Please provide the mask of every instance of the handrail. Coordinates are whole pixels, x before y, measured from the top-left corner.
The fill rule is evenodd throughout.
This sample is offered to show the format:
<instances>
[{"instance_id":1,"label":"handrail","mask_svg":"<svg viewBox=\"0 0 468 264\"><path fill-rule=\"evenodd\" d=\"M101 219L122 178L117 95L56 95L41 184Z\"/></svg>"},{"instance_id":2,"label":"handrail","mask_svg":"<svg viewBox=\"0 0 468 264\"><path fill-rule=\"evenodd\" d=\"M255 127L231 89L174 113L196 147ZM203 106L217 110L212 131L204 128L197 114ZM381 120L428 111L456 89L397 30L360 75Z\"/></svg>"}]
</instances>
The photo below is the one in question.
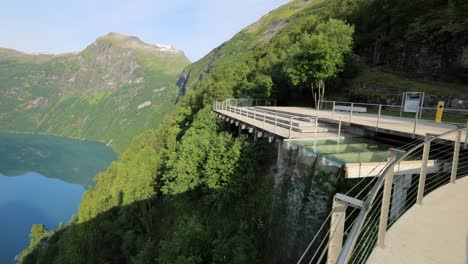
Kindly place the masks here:
<instances>
[{"instance_id":1,"label":"handrail","mask_svg":"<svg viewBox=\"0 0 468 264\"><path fill-rule=\"evenodd\" d=\"M314 126L314 131L310 133L318 133L318 117L310 115L295 115L287 113L282 113L278 111L273 111L261 108L258 109L254 107L259 107L264 105L258 105L258 101L262 101L268 104L268 102L273 102L276 106L276 100L254 99L228 99L221 102L215 101L213 104L213 110L218 112L222 111L226 111L250 118L252 115L254 120L258 120L257 117L262 115L263 119L263 127L259 127L265 130L265 126L267 123L273 125L273 133L279 135L277 129L278 128L288 129L287 138L292 139L293 131L303 131L304 127L300 125L295 125L294 120L296 120L300 123L305 123L310 124ZM256 106L239 106L239 102L246 101L250 102L257 101ZM341 137L341 119L338 123L338 137Z\"/></svg>"},{"instance_id":2,"label":"handrail","mask_svg":"<svg viewBox=\"0 0 468 264\"><path fill-rule=\"evenodd\" d=\"M365 103L352 102L340 101L335 101L325 100L321 100L320 103L334 103L332 102L343 104L365 105L374 106L391 107L398 108L402 108L405 106L401 105L391 105L385 104ZM448 111L468 113L468 109L447 108L444 108L444 111ZM421 110L427 109L430 110L436 110L439 108L435 107L426 107L422 106L424 107L417 107Z\"/></svg>"},{"instance_id":3,"label":"handrail","mask_svg":"<svg viewBox=\"0 0 468 264\"><path fill-rule=\"evenodd\" d=\"M335 194L332 210L304 251L297 263L322 263L323 257L328 256L328 263L346 264L350 261L354 263L363 263L370 256L375 245L383 246L385 242L385 235L389 225L393 224L415 203L421 205L424 195L448 182L455 183L458 176L468 175L468 157L465 152L461 156L461 139L462 131L468 132L468 125L464 127L460 126L450 131L437 135L426 135L426 139L410 143L398 149L389 149L389 160L384 166L379 168L378 176L374 178L354 197L345 196L362 183L363 179L345 194ZM419 174L419 181L415 181L411 176L408 183L406 176L401 175L398 182L393 183L393 176L396 168L401 169L405 160L414 160L415 158L421 162L421 170ZM432 142L445 138L451 134L455 134L455 144L440 144L432 155L436 155L433 159L438 160L441 167L436 171L432 171L426 178L429 156ZM357 200L361 206L350 211L343 210L343 206L349 206L348 200ZM345 223L349 218L352 223L348 224L345 232ZM447 162L451 163L451 170L446 166ZM331 228L322 230L328 223ZM343 245L344 234L348 235ZM372 186L371 190L364 192L367 188ZM416 158L422 154L422 159ZM453 153L449 150L453 147Z\"/></svg>"},{"instance_id":4,"label":"handrail","mask_svg":"<svg viewBox=\"0 0 468 264\"><path fill-rule=\"evenodd\" d=\"M468 134L468 128L463 127L441 134L435 137L431 137L423 142L418 144L402 155L392 161L387 163L382 172L378 177L377 181L370 192L370 194L365 202L365 206L361 210L353 227L345 243L338 259L337 263L346 263L349 261L350 255L354 247L363 225L368 212L368 208L371 207L375 199L380 188L381 188L386 176L389 172L389 171L394 169L394 166L423 146L427 143L430 143L435 140L452 133L465 130Z\"/></svg>"}]
</instances>

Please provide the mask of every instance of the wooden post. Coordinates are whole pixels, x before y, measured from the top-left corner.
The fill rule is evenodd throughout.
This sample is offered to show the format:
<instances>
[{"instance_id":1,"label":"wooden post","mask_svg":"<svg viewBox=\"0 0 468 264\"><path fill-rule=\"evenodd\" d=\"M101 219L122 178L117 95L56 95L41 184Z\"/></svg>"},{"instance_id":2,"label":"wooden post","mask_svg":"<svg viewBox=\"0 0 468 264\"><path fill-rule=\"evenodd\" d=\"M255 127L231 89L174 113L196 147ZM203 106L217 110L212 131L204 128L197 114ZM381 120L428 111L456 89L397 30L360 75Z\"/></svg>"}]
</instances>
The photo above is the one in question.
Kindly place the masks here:
<instances>
[{"instance_id":1,"label":"wooden post","mask_svg":"<svg viewBox=\"0 0 468 264\"><path fill-rule=\"evenodd\" d=\"M468 120L467 120L465 128L465 136L464 145L464 149L467 149L468 147Z\"/></svg>"},{"instance_id":2,"label":"wooden post","mask_svg":"<svg viewBox=\"0 0 468 264\"><path fill-rule=\"evenodd\" d=\"M340 117L339 122L338 132L338 136L337 140L339 144L341 137L341 135L342 121Z\"/></svg>"},{"instance_id":3,"label":"wooden post","mask_svg":"<svg viewBox=\"0 0 468 264\"><path fill-rule=\"evenodd\" d=\"M383 248L384 247L386 231L387 230L389 210L390 205L390 201L392 189L394 172L394 165L392 165L385 176L384 184L384 188L382 200L382 204L381 211L379 227L378 240L378 246ZM388 162L392 162L396 160L396 151L393 149L389 149L389 158Z\"/></svg>"},{"instance_id":4,"label":"wooden post","mask_svg":"<svg viewBox=\"0 0 468 264\"><path fill-rule=\"evenodd\" d=\"M417 198L417 204L422 205L423 197L424 197L425 185L427 170L427 164L429 156L431 143L429 140L427 143L426 141L424 145L423 154L419 182ZM429 138L426 134L426 140L430 139Z\"/></svg>"},{"instance_id":5,"label":"wooden post","mask_svg":"<svg viewBox=\"0 0 468 264\"><path fill-rule=\"evenodd\" d=\"M338 258L341 252L343 243L343 239L345 223L346 211L347 204L344 203L336 198L336 194L333 201L332 210L331 223L329 239L328 244L328 249L327 264L333 264L337 263Z\"/></svg>"},{"instance_id":6,"label":"wooden post","mask_svg":"<svg viewBox=\"0 0 468 264\"><path fill-rule=\"evenodd\" d=\"M454 148L454 152L452 164L451 179L451 183L455 183L456 181L457 174L458 168L459 155L460 149L461 131L462 130L458 130L457 132L455 144Z\"/></svg>"}]
</instances>

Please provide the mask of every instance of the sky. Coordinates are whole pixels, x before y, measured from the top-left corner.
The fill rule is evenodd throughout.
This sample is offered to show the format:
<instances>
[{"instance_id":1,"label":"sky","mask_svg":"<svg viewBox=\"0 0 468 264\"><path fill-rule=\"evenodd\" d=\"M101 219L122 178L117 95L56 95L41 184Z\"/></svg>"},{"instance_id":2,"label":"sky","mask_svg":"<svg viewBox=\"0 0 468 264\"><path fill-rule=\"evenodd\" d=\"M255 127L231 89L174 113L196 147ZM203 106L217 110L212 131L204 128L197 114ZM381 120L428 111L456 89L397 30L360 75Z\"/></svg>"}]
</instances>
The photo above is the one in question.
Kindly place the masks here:
<instances>
[{"instance_id":1,"label":"sky","mask_svg":"<svg viewBox=\"0 0 468 264\"><path fill-rule=\"evenodd\" d=\"M290 1L288 0L237 0L233 1L217 0L85 0L68 1L64 0L0 0L0 47L9 48L31 53L40 52L54 53L75 52L82 50L97 38L110 32L117 32L136 36L146 42L156 44L168 44L184 51L188 58L192 61L196 61L224 42L228 40L236 33L257 20L270 11Z\"/></svg>"}]
</instances>

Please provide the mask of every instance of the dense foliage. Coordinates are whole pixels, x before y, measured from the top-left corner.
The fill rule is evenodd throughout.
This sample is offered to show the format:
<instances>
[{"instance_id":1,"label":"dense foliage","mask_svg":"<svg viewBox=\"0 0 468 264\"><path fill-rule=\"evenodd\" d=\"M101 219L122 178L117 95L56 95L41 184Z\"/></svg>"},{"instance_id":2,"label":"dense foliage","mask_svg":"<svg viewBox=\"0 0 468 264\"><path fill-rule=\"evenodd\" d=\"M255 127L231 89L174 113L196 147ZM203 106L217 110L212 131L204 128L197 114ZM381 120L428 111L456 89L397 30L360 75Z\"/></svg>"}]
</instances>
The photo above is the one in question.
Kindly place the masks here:
<instances>
[{"instance_id":1,"label":"dense foliage","mask_svg":"<svg viewBox=\"0 0 468 264\"><path fill-rule=\"evenodd\" d=\"M353 24L358 31L358 39L374 30L365 30L365 23L356 21L364 20L378 1L362 0L330 1L294 1L274 11L243 31L201 60L186 69L180 82L184 93L175 113L168 116L160 129L147 131L136 139L108 169L96 177L97 185L86 193L76 218L59 230L48 232L34 229L32 245L17 258L21 263L252 263L275 259L264 244L271 244L269 230L272 226L272 197L273 183L268 170L276 160L268 160L263 151L268 145L255 143L244 136L233 136L228 127L210 113L211 102L232 97L279 98L286 104L305 97L300 93L309 91L309 82L321 79L329 81L331 88L336 80L327 80L343 70L342 76L353 77L359 72L356 56L349 54L352 44ZM403 2L399 0L389 0L385 6ZM311 104L310 93L306 99ZM361 38L358 44L365 45Z\"/></svg>"}]
</instances>

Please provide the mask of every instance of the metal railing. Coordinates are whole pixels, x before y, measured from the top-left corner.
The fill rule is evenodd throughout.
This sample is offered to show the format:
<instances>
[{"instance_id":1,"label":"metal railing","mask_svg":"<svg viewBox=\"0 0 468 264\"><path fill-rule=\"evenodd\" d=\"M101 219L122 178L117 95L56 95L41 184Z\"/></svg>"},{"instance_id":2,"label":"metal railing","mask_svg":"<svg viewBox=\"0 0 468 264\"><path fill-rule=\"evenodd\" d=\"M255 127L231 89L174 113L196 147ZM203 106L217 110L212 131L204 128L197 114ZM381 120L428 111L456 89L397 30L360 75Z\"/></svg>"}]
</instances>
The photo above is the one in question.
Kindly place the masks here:
<instances>
[{"instance_id":1,"label":"metal railing","mask_svg":"<svg viewBox=\"0 0 468 264\"><path fill-rule=\"evenodd\" d=\"M371 178L363 178L345 194L335 194L333 203L332 210L307 247L297 263L365 263L376 246L384 247L386 231L407 211L416 204L422 206L425 195L438 188L449 183L455 183L457 179L468 175L468 150L461 151L461 139L462 131L468 132L468 127L462 127L439 135L427 135L425 139L420 139L396 149L390 149L387 163L379 172L377 177ZM403 168L402 162L407 160L420 161L421 167L418 174L402 175L394 175L394 170ZM438 169L428 171L428 160L435 161ZM454 141L442 141L441 137L454 136Z\"/></svg>"},{"instance_id":2,"label":"metal railing","mask_svg":"<svg viewBox=\"0 0 468 264\"><path fill-rule=\"evenodd\" d=\"M230 112L236 115L232 116L242 122L257 121L261 122L261 124L257 124L258 129L268 130L274 134L282 136L289 139L293 139L295 135L302 133L307 127L309 131L315 134L320 133L319 121L316 116L306 115L294 115L284 112L262 108L262 106L276 106L276 100L254 99L228 99L221 102L217 101L213 103L213 111L221 113L223 111ZM342 131L342 121L338 120L336 123L337 127L337 137L341 137Z\"/></svg>"},{"instance_id":3,"label":"metal railing","mask_svg":"<svg viewBox=\"0 0 468 264\"><path fill-rule=\"evenodd\" d=\"M375 114L375 129L377 130L382 127L382 117L402 117L414 119L412 126L413 126L412 132L414 138L415 137L418 125L421 121L430 122L435 120L437 108L431 107L418 107L418 110L414 113L404 113L404 105L389 105L381 104L359 103L339 101L329 101L323 100L319 102L319 110L322 111L324 110L331 111L331 116L333 120L337 115L341 116L346 115L344 118L349 122L353 122L353 116L364 114ZM464 109L456 109L444 108L444 119L449 121L442 121L442 123L451 124L468 124L468 110Z\"/></svg>"}]
</instances>

